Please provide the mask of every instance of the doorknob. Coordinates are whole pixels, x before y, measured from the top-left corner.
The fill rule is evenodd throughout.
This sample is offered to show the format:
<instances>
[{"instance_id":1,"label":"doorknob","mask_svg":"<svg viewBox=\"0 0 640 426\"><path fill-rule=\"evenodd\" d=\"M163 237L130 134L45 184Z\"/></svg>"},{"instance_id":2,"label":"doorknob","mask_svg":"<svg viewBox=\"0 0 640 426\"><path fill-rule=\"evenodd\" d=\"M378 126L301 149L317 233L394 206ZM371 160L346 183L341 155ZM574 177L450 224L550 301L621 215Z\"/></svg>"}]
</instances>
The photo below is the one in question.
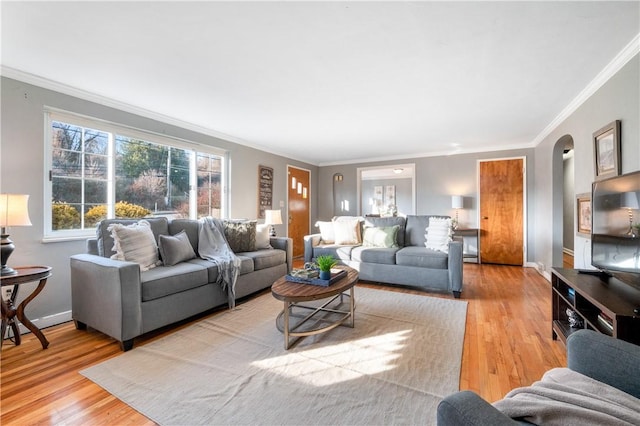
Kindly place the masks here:
<instances>
[{"instance_id":1,"label":"doorknob","mask_svg":"<svg viewBox=\"0 0 640 426\"><path fill-rule=\"evenodd\" d=\"M488 218L489 217L486 216L482 217L482 219L487 220Z\"/></svg>"}]
</instances>

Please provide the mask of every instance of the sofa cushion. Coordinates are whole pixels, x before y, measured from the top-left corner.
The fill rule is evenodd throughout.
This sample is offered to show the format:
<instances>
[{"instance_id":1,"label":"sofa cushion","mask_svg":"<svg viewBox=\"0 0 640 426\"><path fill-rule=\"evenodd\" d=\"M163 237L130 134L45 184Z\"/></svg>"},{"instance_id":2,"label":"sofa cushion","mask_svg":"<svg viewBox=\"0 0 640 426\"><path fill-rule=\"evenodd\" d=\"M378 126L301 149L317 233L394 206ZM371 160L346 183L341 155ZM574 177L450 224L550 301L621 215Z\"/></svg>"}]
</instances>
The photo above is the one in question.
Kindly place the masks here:
<instances>
[{"instance_id":1,"label":"sofa cushion","mask_svg":"<svg viewBox=\"0 0 640 426\"><path fill-rule=\"evenodd\" d=\"M432 217L448 218L448 216L416 215L409 215L406 219L405 238L405 242L404 246L417 246L424 247L426 239L425 236L425 230L429 223L429 219Z\"/></svg>"},{"instance_id":2,"label":"sofa cushion","mask_svg":"<svg viewBox=\"0 0 640 426\"><path fill-rule=\"evenodd\" d=\"M256 234L256 230L257 222L254 220L224 220L224 233L230 248L235 253L250 252L255 250Z\"/></svg>"},{"instance_id":3,"label":"sofa cushion","mask_svg":"<svg viewBox=\"0 0 640 426\"><path fill-rule=\"evenodd\" d=\"M430 218L428 226L425 231L425 247L431 249L444 252L448 252L448 245L452 240L451 236L452 232L451 222L451 218Z\"/></svg>"},{"instance_id":4,"label":"sofa cushion","mask_svg":"<svg viewBox=\"0 0 640 426\"><path fill-rule=\"evenodd\" d=\"M155 238L151 229L149 222L145 220L140 221L127 225L116 223L110 224L107 229L111 234L114 241L113 251L116 251L110 258L116 260L134 262L139 264L141 271L145 271L155 267L159 264L158 249Z\"/></svg>"},{"instance_id":5,"label":"sofa cushion","mask_svg":"<svg viewBox=\"0 0 640 426\"><path fill-rule=\"evenodd\" d=\"M286 252L282 250L268 249L261 250L257 250L252 252L242 253L242 256L250 258L253 260L253 270L259 270L266 269L271 267L280 265L286 262Z\"/></svg>"},{"instance_id":6,"label":"sofa cushion","mask_svg":"<svg viewBox=\"0 0 640 426\"><path fill-rule=\"evenodd\" d=\"M186 262L202 266L207 270L208 277L208 281L212 283L216 283L218 276L218 268L216 263L212 261L207 260L200 258L194 258ZM254 263L252 258L243 254L236 255L240 261L240 266L239 275L243 275L254 271Z\"/></svg>"},{"instance_id":7,"label":"sofa cushion","mask_svg":"<svg viewBox=\"0 0 640 426\"><path fill-rule=\"evenodd\" d=\"M112 224L117 223L127 225L137 223L140 219L105 219L97 225L96 231L98 255L105 257L110 257L113 253L114 240L107 228ZM158 217L154 218L144 218L150 225L157 243L158 240L158 236L164 234L164 235L169 234L168 225L168 221L166 217Z\"/></svg>"},{"instance_id":8,"label":"sofa cushion","mask_svg":"<svg viewBox=\"0 0 640 426\"><path fill-rule=\"evenodd\" d=\"M448 254L446 253L422 247L411 246L400 249L396 254L396 264L406 266L411 266L435 269L448 269Z\"/></svg>"},{"instance_id":9,"label":"sofa cushion","mask_svg":"<svg viewBox=\"0 0 640 426\"><path fill-rule=\"evenodd\" d=\"M256 224L256 233L255 250L268 249L273 248L270 244L270 225L264 224Z\"/></svg>"},{"instance_id":10,"label":"sofa cushion","mask_svg":"<svg viewBox=\"0 0 640 426\"><path fill-rule=\"evenodd\" d=\"M390 248L370 247L358 246L353 249L351 253L351 260L359 262L382 264L388 264L392 265L396 263L396 254L399 249L398 247Z\"/></svg>"},{"instance_id":11,"label":"sofa cushion","mask_svg":"<svg viewBox=\"0 0 640 426\"><path fill-rule=\"evenodd\" d=\"M387 227L398 226L399 228L397 234L397 244L402 248L405 244L405 236L404 238L405 231L406 221L405 217L399 216L394 217L366 217L364 223L364 227Z\"/></svg>"},{"instance_id":12,"label":"sofa cushion","mask_svg":"<svg viewBox=\"0 0 640 426\"><path fill-rule=\"evenodd\" d=\"M340 245L353 245L361 243L360 222L357 218L352 220L346 220L334 221L334 230L335 244Z\"/></svg>"},{"instance_id":13,"label":"sofa cushion","mask_svg":"<svg viewBox=\"0 0 640 426\"><path fill-rule=\"evenodd\" d=\"M174 219L169 222L168 226L169 230L169 234L175 235L182 231L185 231L187 235L192 247L197 256L199 251L197 251L199 238L199 221L188 219Z\"/></svg>"},{"instance_id":14,"label":"sofa cushion","mask_svg":"<svg viewBox=\"0 0 640 426\"><path fill-rule=\"evenodd\" d=\"M313 253L312 257L314 261L318 256L328 255L332 255L336 259L343 261L347 261L351 260L351 253L354 247L350 245L349 246L330 244L326 245L321 245L313 247Z\"/></svg>"},{"instance_id":15,"label":"sofa cushion","mask_svg":"<svg viewBox=\"0 0 640 426\"><path fill-rule=\"evenodd\" d=\"M171 266L161 266L141 273L142 301L149 301L205 285L209 282L207 268L203 266L189 262L184 262Z\"/></svg>"},{"instance_id":16,"label":"sofa cushion","mask_svg":"<svg viewBox=\"0 0 640 426\"><path fill-rule=\"evenodd\" d=\"M365 247L372 247L387 248L398 247L397 238L399 228L398 224L390 227L369 227L365 226L363 236L363 240L362 245Z\"/></svg>"},{"instance_id":17,"label":"sofa cushion","mask_svg":"<svg viewBox=\"0 0 640 426\"><path fill-rule=\"evenodd\" d=\"M323 244L334 244L335 240L334 226L333 221L318 221L317 223L321 236L321 240Z\"/></svg>"},{"instance_id":18,"label":"sofa cushion","mask_svg":"<svg viewBox=\"0 0 640 426\"><path fill-rule=\"evenodd\" d=\"M184 230L175 235L160 235L159 238L158 247L162 261L165 266L171 266L184 261L192 259L196 257L194 250L185 231Z\"/></svg>"}]
</instances>

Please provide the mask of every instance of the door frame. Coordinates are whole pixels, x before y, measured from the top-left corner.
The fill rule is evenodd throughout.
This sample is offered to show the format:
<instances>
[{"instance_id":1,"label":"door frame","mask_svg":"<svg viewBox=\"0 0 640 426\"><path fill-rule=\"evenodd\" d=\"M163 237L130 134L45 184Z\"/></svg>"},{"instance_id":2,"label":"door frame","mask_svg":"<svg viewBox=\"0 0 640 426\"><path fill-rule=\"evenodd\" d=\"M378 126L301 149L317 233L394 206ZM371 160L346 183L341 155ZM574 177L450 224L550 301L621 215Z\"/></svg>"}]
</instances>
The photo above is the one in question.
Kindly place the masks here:
<instances>
[{"instance_id":1,"label":"door frame","mask_svg":"<svg viewBox=\"0 0 640 426\"><path fill-rule=\"evenodd\" d=\"M308 222L309 226L308 233L312 233L311 230L312 225L311 223L312 213L311 215L312 209L311 184L312 180L312 170L301 167L292 165L287 163L285 177L284 176L286 192L285 193L285 197L286 217L285 215L286 223L285 230L287 237L289 234L289 175L289 169L293 168L304 171L309 173L309 186L308 191L309 213Z\"/></svg>"},{"instance_id":2,"label":"door frame","mask_svg":"<svg viewBox=\"0 0 640 426\"><path fill-rule=\"evenodd\" d=\"M528 208L527 193L527 156L515 156L513 157L506 157L482 159L477 159L476 186L476 191L478 195L477 221L479 235L481 232L481 202L480 179L480 163L487 162L509 160L523 160L523 197L522 201L523 221L523 227L522 231L523 239L523 266L533 266L527 261L528 245L528 216L527 212ZM478 238L482 238L480 234Z\"/></svg>"}]
</instances>

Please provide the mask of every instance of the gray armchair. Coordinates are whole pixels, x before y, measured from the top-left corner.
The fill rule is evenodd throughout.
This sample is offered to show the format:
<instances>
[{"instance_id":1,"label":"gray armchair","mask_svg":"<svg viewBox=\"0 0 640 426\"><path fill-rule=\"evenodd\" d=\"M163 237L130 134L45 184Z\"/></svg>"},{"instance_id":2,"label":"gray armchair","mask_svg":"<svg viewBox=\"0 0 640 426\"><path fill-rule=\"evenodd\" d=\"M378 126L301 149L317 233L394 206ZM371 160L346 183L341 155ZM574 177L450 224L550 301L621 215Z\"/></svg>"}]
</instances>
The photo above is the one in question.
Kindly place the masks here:
<instances>
[{"instance_id":1,"label":"gray armchair","mask_svg":"<svg viewBox=\"0 0 640 426\"><path fill-rule=\"evenodd\" d=\"M589 330L581 330L571 334L567 340L567 362L570 369L612 386L640 399L640 346L620 340ZM458 426L469 425L507 425L530 424L509 418L475 393L470 391L462 391L448 396L438 405L437 424L441 426L454 425Z\"/></svg>"}]
</instances>

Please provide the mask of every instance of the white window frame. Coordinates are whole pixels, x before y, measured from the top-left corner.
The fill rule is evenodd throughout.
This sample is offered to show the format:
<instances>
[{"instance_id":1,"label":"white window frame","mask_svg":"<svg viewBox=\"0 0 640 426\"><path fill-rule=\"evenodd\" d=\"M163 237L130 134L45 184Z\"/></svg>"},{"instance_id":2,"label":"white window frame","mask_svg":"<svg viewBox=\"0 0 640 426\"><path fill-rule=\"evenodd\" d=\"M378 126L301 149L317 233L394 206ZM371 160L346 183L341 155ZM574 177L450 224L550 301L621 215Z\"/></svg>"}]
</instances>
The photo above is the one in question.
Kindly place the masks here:
<instances>
[{"instance_id":1,"label":"white window frame","mask_svg":"<svg viewBox=\"0 0 640 426\"><path fill-rule=\"evenodd\" d=\"M52 122L56 121L97 130L109 133L109 145L107 211L108 217L113 217L115 213L115 163L112 159L114 154L113 150L115 145L113 138L117 135L133 138L165 146L179 148L190 152L189 197L189 211L190 219L197 219L197 186L196 153L204 153L221 157L221 217L227 217L228 213L229 197L227 189L229 185L228 180L229 152L219 148L207 145L130 127L107 121L50 107L45 107L44 114L44 169L44 207L43 216L44 242L84 239L95 235L95 228L71 230L52 230L52 188L50 177L53 155L52 142Z\"/></svg>"}]
</instances>

